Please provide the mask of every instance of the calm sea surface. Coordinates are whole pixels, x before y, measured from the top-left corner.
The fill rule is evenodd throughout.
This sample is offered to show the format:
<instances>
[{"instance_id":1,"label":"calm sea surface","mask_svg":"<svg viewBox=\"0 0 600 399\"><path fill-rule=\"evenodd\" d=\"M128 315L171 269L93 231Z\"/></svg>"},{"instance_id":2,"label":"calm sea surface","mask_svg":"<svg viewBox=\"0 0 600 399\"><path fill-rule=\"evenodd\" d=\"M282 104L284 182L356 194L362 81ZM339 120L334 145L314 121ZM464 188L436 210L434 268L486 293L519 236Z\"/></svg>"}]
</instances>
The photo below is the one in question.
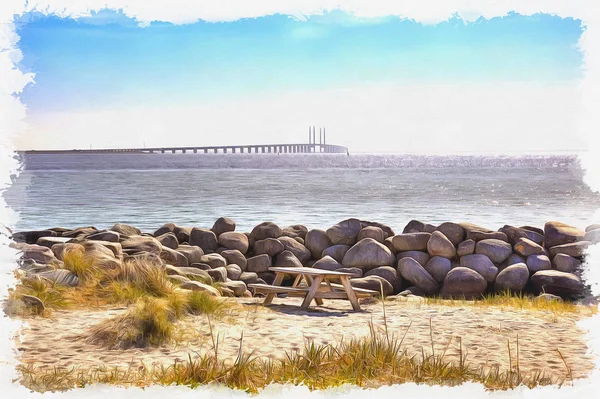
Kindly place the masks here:
<instances>
[{"instance_id":1,"label":"calm sea surface","mask_svg":"<svg viewBox=\"0 0 600 399\"><path fill-rule=\"evenodd\" d=\"M559 220L582 227L592 223L592 215L600 206L600 196L592 192L582 181L582 172L575 156L506 157L374 155L345 155L177 154L80 154L76 155L37 155L24 157L24 168L4 195L9 206L21 214L16 230L85 226L108 227L117 222L135 225L145 231L152 231L168 221L187 226L211 227L217 217L227 216L236 220L239 231L247 231L260 222L273 221L281 225L303 224L310 228L325 228L349 216L386 223L399 232L411 218L435 224L447 221L468 221L496 229L506 224L543 226L547 220Z\"/></svg>"}]
</instances>

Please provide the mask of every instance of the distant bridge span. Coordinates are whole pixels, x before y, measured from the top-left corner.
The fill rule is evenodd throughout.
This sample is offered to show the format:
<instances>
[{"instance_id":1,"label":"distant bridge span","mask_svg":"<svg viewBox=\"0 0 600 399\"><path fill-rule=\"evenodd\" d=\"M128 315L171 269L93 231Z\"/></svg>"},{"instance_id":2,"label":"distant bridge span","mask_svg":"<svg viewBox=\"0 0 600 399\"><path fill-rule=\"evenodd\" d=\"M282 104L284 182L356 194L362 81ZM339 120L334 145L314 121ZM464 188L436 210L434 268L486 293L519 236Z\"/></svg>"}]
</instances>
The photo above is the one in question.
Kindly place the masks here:
<instances>
[{"instance_id":1,"label":"distant bridge span","mask_svg":"<svg viewBox=\"0 0 600 399\"><path fill-rule=\"evenodd\" d=\"M75 154L82 153L86 154L95 153L103 154L130 153L146 154L161 153L202 153L206 154L211 153L277 153L281 154L294 153L348 153L347 147L329 144L307 144L272 144L250 145L216 146L207 146L197 147L193 146L183 147L155 147L133 148L107 149L84 149L62 150L33 150L19 151L20 153L29 154Z\"/></svg>"}]
</instances>

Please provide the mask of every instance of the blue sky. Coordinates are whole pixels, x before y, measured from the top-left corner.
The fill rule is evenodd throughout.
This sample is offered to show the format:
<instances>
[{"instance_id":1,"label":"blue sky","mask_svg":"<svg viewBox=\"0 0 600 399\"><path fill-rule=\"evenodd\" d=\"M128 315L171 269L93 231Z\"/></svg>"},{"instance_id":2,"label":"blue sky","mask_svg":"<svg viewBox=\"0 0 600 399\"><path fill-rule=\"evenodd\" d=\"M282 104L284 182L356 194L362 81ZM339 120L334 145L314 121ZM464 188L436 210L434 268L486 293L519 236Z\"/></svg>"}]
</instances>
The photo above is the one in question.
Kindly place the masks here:
<instances>
[{"instance_id":1,"label":"blue sky","mask_svg":"<svg viewBox=\"0 0 600 399\"><path fill-rule=\"evenodd\" d=\"M425 25L396 17L361 19L340 11L309 17L303 22L280 14L231 22L177 25L156 22L146 27L139 27L137 22L117 12L107 10L76 20L30 13L17 21L21 49L24 56L19 68L36 74L35 83L24 90L22 100L32 112L145 104L175 104L251 95L257 92L334 87L368 82L415 83L530 81L547 82L580 79L582 56L575 46L582 32L579 20L545 15L523 16L516 14L466 24L458 17L437 25Z\"/></svg>"}]
</instances>

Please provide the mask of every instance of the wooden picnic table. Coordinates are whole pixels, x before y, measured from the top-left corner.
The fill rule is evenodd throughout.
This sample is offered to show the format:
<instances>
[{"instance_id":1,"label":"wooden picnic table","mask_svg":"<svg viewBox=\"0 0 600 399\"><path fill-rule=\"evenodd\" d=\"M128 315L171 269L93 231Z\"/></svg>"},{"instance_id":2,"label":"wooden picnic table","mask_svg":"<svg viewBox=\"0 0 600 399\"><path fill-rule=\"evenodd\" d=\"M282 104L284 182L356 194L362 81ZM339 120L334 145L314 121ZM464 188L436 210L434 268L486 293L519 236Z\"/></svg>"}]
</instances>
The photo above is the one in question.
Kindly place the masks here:
<instances>
[{"instance_id":1,"label":"wooden picnic table","mask_svg":"<svg viewBox=\"0 0 600 399\"><path fill-rule=\"evenodd\" d=\"M358 311L361 310L360 306L358 302L358 297L363 297L377 295L376 291L352 287L349 279L356 276L352 273L331 271L306 267L270 267L269 270L275 272L276 275L272 285L264 284L248 284L255 292L267 293L262 305L269 305L277 293L286 293L290 296L294 296L305 297L300 307L306 310L314 299L318 306L323 304L323 298L334 299L346 299L350 301L354 310ZM281 286L285 275L296 275L295 281L291 287ZM330 281L332 280L339 280L340 284ZM303 279L306 285L300 285Z\"/></svg>"}]
</instances>

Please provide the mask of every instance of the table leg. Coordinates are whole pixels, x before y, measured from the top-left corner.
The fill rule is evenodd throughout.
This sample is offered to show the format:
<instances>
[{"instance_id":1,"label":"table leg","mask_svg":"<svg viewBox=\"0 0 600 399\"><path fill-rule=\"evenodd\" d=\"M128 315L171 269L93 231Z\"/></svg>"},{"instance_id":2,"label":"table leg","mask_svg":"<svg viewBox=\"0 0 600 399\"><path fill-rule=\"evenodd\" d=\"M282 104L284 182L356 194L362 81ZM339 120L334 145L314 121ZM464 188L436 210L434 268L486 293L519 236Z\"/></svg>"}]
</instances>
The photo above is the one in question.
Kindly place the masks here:
<instances>
[{"instance_id":1,"label":"table leg","mask_svg":"<svg viewBox=\"0 0 600 399\"><path fill-rule=\"evenodd\" d=\"M302 278L302 275L297 275L292 286L293 287L297 287L300 282Z\"/></svg>"},{"instance_id":2,"label":"table leg","mask_svg":"<svg viewBox=\"0 0 600 399\"><path fill-rule=\"evenodd\" d=\"M283 280L285 273L281 272L276 272L276 276L274 280L272 285L275 286L280 286ZM263 306L271 303L275 295L275 293L270 292L272 293L268 293L263 302Z\"/></svg>"},{"instance_id":3,"label":"table leg","mask_svg":"<svg viewBox=\"0 0 600 399\"><path fill-rule=\"evenodd\" d=\"M345 290L349 300L351 302L352 306L355 311L360 311L361 309L357 298L349 281L349 277L347 276L340 276L340 280Z\"/></svg>"},{"instance_id":4,"label":"table leg","mask_svg":"<svg viewBox=\"0 0 600 399\"><path fill-rule=\"evenodd\" d=\"M301 308L303 309L307 309L314 298L318 290L323 279L323 276L318 276L312 281L310 289L302 303ZM321 298L317 298L318 301Z\"/></svg>"},{"instance_id":5,"label":"table leg","mask_svg":"<svg viewBox=\"0 0 600 399\"><path fill-rule=\"evenodd\" d=\"M311 287L313 284L313 280L311 276L310 275L306 275L304 276L307 281L307 282ZM315 298L315 301L317 305L322 306L323 304L323 300L320 298ZM320 283L319 284L320 286Z\"/></svg>"}]
</instances>

